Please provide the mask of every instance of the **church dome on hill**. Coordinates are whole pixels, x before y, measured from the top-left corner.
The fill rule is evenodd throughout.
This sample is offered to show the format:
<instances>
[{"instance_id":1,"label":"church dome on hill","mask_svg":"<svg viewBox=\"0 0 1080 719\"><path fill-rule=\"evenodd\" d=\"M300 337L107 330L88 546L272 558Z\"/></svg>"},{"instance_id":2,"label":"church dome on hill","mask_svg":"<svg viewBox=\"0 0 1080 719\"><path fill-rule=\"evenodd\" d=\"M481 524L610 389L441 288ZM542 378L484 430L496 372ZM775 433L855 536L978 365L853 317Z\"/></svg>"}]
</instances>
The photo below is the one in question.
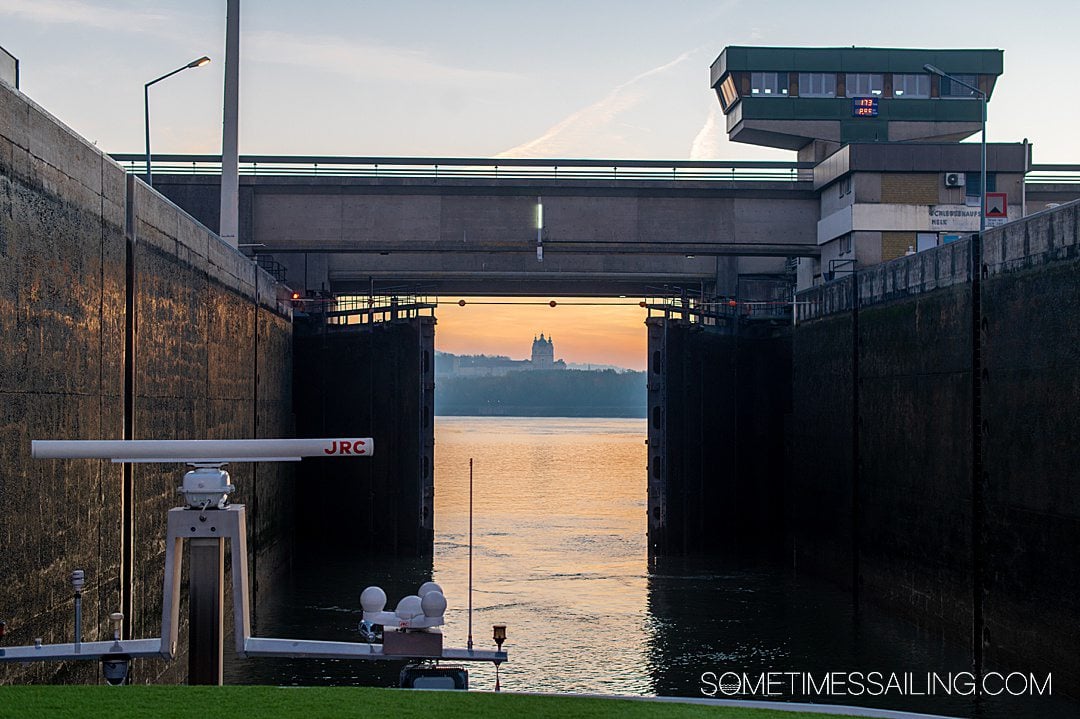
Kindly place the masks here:
<instances>
[{"instance_id":1,"label":"church dome on hill","mask_svg":"<svg viewBox=\"0 0 1080 719\"><path fill-rule=\"evenodd\" d=\"M538 338L534 337L531 359L532 369L542 370L547 369L555 369L553 341L550 337L546 338L542 332Z\"/></svg>"}]
</instances>

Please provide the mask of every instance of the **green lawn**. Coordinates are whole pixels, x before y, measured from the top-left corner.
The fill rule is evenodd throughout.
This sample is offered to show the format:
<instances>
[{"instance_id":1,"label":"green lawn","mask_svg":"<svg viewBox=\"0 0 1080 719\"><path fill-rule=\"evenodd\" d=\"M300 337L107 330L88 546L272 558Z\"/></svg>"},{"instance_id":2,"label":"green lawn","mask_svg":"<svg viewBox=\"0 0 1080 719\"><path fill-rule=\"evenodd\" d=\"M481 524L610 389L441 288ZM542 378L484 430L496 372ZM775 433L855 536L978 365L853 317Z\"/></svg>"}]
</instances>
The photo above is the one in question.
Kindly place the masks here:
<instances>
[{"instance_id":1,"label":"green lawn","mask_svg":"<svg viewBox=\"0 0 1080 719\"><path fill-rule=\"evenodd\" d=\"M586 719L609 717L636 719L696 718L729 719L822 719L839 716L681 704L572 697L546 697L468 692L436 692L367 688L290 688L243 686L217 687L156 686L111 687L101 686L0 686L0 718L25 717L56 719L87 719L99 717L133 717L149 719L209 719L214 717L272 719L289 716L307 719L362 717L384 717L426 719L475 719L479 717L501 717L509 719L580 717Z\"/></svg>"}]
</instances>

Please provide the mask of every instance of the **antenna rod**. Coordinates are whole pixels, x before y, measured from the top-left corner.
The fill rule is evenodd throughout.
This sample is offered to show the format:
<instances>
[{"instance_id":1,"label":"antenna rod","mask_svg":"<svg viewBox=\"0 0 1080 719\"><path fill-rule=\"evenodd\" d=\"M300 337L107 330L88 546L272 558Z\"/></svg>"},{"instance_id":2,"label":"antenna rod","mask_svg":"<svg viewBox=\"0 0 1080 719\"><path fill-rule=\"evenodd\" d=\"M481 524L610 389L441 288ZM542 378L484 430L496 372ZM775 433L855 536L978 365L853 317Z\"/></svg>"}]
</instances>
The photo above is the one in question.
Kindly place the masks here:
<instances>
[{"instance_id":1,"label":"antenna rod","mask_svg":"<svg viewBox=\"0 0 1080 719\"><path fill-rule=\"evenodd\" d=\"M469 463L469 576L468 599L468 635L467 648L471 651L473 647L472 622L473 616L473 603L472 599L473 595L473 458L470 458Z\"/></svg>"}]
</instances>

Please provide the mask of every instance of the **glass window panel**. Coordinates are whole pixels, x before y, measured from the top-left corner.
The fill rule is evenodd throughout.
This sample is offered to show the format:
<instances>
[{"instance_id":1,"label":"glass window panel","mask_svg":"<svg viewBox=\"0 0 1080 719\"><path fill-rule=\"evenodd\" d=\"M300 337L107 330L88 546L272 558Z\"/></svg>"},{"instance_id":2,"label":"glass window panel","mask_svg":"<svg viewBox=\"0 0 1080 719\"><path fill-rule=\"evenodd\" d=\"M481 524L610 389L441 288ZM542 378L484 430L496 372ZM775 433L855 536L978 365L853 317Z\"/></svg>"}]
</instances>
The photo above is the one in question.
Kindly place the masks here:
<instances>
[{"instance_id":1,"label":"glass window panel","mask_svg":"<svg viewBox=\"0 0 1080 719\"><path fill-rule=\"evenodd\" d=\"M788 94L788 77L787 73L766 72L753 72L751 75L751 95L768 97L785 96Z\"/></svg>"},{"instance_id":2,"label":"glass window panel","mask_svg":"<svg viewBox=\"0 0 1080 719\"><path fill-rule=\"evenodd\" d=\"M884 83L882 74L866 73L848 73L846 76L846 93L848 97L880 96L883 92Z\"/></svg>"},{"instance_id":3,"label":"glass window panel","mask_svg":"<svg viewBox=\"0 0 1080 719\"><path fill-rule=\"evenodd\" d=\"M836 93L836 78L835 74L829 73L799 73L799 92L800 96L811 97L835 97Z\"/></svg>"},{"instance_id":4,"label":"glass window panel","mask_svg":"<svg viewBox=\"0 0 1080 719\"><path fill-rule=\"evenodd\" d=\"M980 186L981 173L978 171L965 173L965 196L978 198L981 195ZM987 172L987 192L996 192L996 173L992 172Z\"/></svg>"},{"instance_id":5,"label":"glass window panel","mask_svg":"<svg viewBox=\"0 0 1080 719\"><path fill-rule=\"evenodd\" d=\"M733 78L729 75L721 84L720 89L720 97L725 111L738 99L738 95Z\"/></svg>"},{"instance_id":6,"label":"glass window panel","mask_svg":"<svg viewBox=\"0 0 1080 719\"><path fill-rule=\"evenodd\" d=\"M926 74L893 74L893 96L902 99L924 99L930 97L930 76Z\"/></svg>"},{"instance_id":7,"label":"glass window panel","mask_svg":"<svg viewBox=\"0 0 1080 719\"><path fill-rule=\"evenodd\" d=\"M958 82L954 82L950 78L942 77L940 81L940 93L942 97L959 98L965 98L976 97L979 95L975 91ZM956 74L955 78L973 86L978 86L978 78L976 75Z\"/></svg>"}]
</instances>

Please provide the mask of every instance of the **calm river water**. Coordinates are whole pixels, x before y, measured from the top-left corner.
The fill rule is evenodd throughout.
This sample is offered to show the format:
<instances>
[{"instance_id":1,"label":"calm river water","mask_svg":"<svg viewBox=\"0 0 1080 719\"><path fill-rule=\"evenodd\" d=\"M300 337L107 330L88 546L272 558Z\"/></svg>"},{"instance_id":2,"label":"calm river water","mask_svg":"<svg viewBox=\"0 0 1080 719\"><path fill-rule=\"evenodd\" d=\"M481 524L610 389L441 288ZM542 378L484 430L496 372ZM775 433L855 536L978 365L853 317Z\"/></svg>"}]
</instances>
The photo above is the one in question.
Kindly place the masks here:
<instances>
[{"instance_id":1,"label":"calm river water","mask_svg":"<svg viewBox=\"0 0 1080 719\"><path fill-rule=\"evenodd\" d=\"M475 459L474 639L478 647L492 647L491 624L507 624L510 662L501 669L502 687L507 690L701 696L701 673L788 671L913 672L916 685L930 672L957 673L969 669L964 650L939 636L866 610L854 612L847 594L780 567L738 566L719 559L649 564L646 549L646 428L644 419L593 419L437 417L436 427L436 530L434 559L416 562L365 556L317 556L298 560L291 575L258 599L256 631L261 635L357 640L358 592L371 583L385 587L392 606L430 576L442 586L448 599L446 646L464 646L467 638L468 464ZM399 666L364 662L226 659L226 683L395 685ZM1080 716L1080 705L1051 697L977 705L965 697L871 697L840 697L831 701L963 716L1002 717ZM494 669L470 665L470 685L477 690L494 688Z\"/></svg>"}]
</instances>

